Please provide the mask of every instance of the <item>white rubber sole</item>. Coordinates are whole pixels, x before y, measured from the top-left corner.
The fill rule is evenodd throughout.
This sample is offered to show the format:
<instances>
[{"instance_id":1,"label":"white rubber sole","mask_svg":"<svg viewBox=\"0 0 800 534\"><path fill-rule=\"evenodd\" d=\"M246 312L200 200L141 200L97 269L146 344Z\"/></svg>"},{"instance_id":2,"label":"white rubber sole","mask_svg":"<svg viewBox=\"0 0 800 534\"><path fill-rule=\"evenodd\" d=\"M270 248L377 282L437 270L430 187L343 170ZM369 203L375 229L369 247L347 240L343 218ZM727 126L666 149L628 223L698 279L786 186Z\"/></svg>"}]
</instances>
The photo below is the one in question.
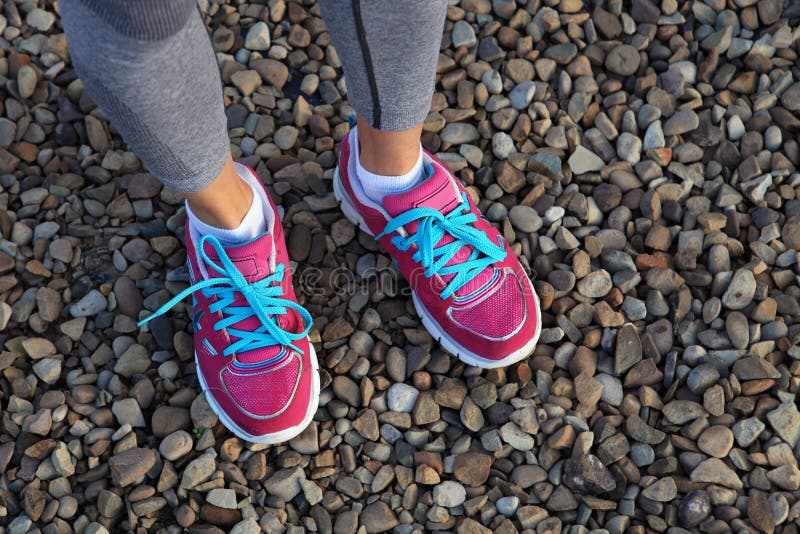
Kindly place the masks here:
<instances>
[{"instance_id":1,"label":"white rubber sole","mask_svg":"<svg viewBox=\"0 0 800 534\"><path fill-rule=\"evenodd\" d=\"M309 342L312 378L312 397L309 403L308 411L303 420L299 425L274 433L258 436L252 435L246 432L233 422L229 416L223 411L212 395L207 393L208 387L200 370L196 352L195 357L198 372L197 374L201 387L212 410L218 417L225 427L235 435L240 438L253 443L270 445L287 442L300 434L311 422L317 410L319 404L320 380L319 367L314 346Z\"/></svg>"},{"instance_id":2,"label":"white rubber sole","mask_svg":"<svg viewBox=\"0 0 800 534\"><path fill-rule=\"evenodd\" d=\"M541 322L537 322L537 327L533 337L525 346L501 359L496 360L483 357L465 348L440 328L438 324L419 299L416 294L412 292L412 300L416 310L428 332L435 338L446 351L456 356L463 362L475 367L487 369L506 367L527 358L534 350L541 333ZM364 232L374 237L341 183L341 176L337 166L334 176L333 185L335 198L340 202L342 210L346 217ZM541 318L540 305L538 297L533 290L536 316Z\"/></svg>"}]
</instances>

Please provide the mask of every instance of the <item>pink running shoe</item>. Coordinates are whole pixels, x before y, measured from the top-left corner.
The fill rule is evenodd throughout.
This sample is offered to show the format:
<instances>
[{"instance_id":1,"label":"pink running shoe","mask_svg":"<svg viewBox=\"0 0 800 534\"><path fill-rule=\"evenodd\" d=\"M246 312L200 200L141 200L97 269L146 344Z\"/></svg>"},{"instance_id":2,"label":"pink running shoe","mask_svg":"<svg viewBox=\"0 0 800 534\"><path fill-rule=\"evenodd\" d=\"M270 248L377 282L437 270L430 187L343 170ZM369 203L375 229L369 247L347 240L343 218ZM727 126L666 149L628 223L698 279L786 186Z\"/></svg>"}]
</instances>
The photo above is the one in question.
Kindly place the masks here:
<instances>
[{"instance_id":1,"label":"pink running shoe","mask_svg":"<svg viewBox=\"0 0 800 534\"><path fill-rule=\"evenodd\" d=\"M425 326L444 348L469 365L485 368L504 367L526 358L533 351L541 331L539 303L531 282L518 260L500 234L481 214L461 184L443 164L429 153L425 153L427 179L410 191L385 197L381 206L366 197L358 180L354 180L357 148L350 149L356 141L354 129L340 145L340 163L334 178L334 191L346 216L363 230L373 236L391 256L412 288L415 307Z\"/></svg>"},{"instance_id":2,"label":"pink running shoe","mask_svg":"<svg viewBox=\"0 0 800 534\"><path fill-rule=\"evenodd\" d=\"M301 433L311 421L318 407L320 384L316 353L307 336L312 321L309 313L297 303L288 266L289 260L277 211L260 181L251 169L237 163L238 171L254 188L268 218L268 232L246 243L225 247L213 236L198 236L188 222L186 226L187 262L192 284L145 320L142 324L166 312L189 295L193 295L193 319L196 363L198 378L212 408L226 427L240 438L256 443L271 444L287 441Z\"/></svg>"}]
</instances>

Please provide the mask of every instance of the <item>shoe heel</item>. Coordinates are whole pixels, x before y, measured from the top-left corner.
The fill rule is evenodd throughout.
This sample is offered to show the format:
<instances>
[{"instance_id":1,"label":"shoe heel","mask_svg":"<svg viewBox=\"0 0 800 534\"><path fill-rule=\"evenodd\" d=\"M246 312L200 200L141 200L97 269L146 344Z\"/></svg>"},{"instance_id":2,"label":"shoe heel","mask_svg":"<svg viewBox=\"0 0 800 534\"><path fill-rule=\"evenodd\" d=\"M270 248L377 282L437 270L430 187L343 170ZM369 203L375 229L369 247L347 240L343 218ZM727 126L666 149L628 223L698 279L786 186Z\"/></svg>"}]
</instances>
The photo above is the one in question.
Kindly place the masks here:
<instances>
[{"instance_id":1,"label":"shoe heel","mask_svg":"<svg viewBox=\"0 0 800 534\"><path fill-rule=\"evenodd\" d=\"M338 166L334 172L333 187L335 198L340 202L342 211L347 218L349 220L360 228L364 232L371 236L373 236L366 224L366 223L359 213L341 181L342 180Z\"/></svg>"}]
</instances>

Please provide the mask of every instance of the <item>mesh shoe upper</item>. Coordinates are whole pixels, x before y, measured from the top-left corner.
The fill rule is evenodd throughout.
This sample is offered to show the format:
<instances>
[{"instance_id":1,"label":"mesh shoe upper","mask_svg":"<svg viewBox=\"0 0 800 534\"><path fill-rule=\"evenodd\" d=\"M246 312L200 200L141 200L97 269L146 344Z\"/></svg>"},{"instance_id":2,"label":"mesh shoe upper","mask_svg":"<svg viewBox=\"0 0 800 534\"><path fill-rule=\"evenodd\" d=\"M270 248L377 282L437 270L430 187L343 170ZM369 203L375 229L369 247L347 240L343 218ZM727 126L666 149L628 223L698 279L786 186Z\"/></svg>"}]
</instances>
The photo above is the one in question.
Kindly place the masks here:
<instances>
[{"instance_id":1,"label":"mesh shoe upper","mask_svg":"<svg viewBox=\"0 0 800 534\"><path fill-rule=\"evenodd\" d=\"M280 413L288 407L297 389L302 370L302 360L300 356L290 351L287 356L274 365L260 370L252 370L239 366L235 362L221 371L221 380L227 391L240 407L256 417L265 417L274 416Z\"/></svg>"},{"instance_id":2,"label":"mesh shoe upper","mask_svg":"<svg viewBox=\"0 0 800 534\"><path fill-rule=\"evenodd\" d=\"M500 276L497 284L492 285L483 292L477 302L464 306L453 305L449 310L450 316L462 326L488 339L501 340L517 332L526 319L527 313L527 305L521 284L516 274L512 271L504 271ZM489 321L486 317L497 317L503 320Z\"/></svg>"}]
</instances>

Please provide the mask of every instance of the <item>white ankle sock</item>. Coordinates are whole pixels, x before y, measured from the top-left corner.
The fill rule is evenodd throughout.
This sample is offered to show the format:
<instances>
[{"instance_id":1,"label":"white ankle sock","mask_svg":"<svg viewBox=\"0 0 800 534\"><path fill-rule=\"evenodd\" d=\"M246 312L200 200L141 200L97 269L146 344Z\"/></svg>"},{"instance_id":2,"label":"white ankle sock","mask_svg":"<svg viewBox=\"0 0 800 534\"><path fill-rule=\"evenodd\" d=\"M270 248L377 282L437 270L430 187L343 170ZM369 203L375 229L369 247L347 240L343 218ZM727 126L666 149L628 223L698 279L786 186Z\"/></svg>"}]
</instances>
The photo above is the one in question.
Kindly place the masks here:
<instances>
[{"instance_id":1,"label":"white ankle sock","mask_svg":"<svg viewBox=\"0 0 800 534\"><path fill-rule=\"evenodd\" d=\"M358 142L356 132L356 174L363 189L367 196L373 201L380 204L385 196L404 192L409 190L424 180L425 177L423 165L423 151L421 145L418 159L410 171L404 175L398 176L388 176L375 174L365 169L362 165L360 159L360 147Z\"/></svg>"},{"instance_id":2,"label":"white ankle sock","mask_svg":"<svg viewBox=\"0 0 800 534\"><path fill-rule=\"evenodd\" d=\"M267 231L267 223L264 211L263 203L255 190L253 190L253 201L247 213L244 217L239 226L233 229L225 229L214 227L200 220L191 210L188 203L186 205L187 215L192 226L200 235L212 235L216 237L222 245L229 246L244 242L259 236ZM253 186L242 177L242 179L252 190Z\"/></svg>"}]
</instances>

